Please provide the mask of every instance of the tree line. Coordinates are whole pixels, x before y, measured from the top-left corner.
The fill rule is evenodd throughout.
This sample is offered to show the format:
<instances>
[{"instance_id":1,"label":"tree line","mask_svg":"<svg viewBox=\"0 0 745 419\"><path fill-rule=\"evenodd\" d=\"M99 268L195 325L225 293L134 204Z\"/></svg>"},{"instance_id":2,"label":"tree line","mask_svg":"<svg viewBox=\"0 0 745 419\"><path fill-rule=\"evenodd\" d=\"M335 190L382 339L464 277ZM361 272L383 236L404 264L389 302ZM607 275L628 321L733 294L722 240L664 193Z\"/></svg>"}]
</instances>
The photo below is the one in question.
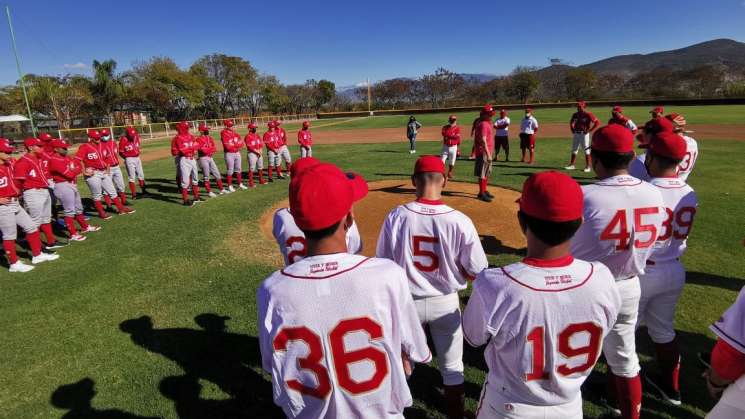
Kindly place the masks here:
<instances>
[{"instance_id":1,"label":"tree line","mask_svg":"<svg viewBox=\"0 0 745 419\"><path fill-rule=\"evenodd\" d=\"M124 124L124 115L129 112L148 112L152 121L172 120L207 119L244 114L255 116L263 112L275 114L295 114L335 109L334 101L336 88L333 82L326 80L308 80L303 84L282 84L275 76L259 72L250 62L240 57L217 54L202 56L187 69L180 68L173 59L166 57L155 57L134 64L130 71L117 72L117 62L111 59L103 61L94 60L92 64L92 76L73 75L55 76L30 74L25 77L31 109L34 114L55 120L61 129L70 128L75 120L85 120L84 124L109 123ZM27 113L20 84L0 87L0 114Z\"/></svg>"}]
</instances>

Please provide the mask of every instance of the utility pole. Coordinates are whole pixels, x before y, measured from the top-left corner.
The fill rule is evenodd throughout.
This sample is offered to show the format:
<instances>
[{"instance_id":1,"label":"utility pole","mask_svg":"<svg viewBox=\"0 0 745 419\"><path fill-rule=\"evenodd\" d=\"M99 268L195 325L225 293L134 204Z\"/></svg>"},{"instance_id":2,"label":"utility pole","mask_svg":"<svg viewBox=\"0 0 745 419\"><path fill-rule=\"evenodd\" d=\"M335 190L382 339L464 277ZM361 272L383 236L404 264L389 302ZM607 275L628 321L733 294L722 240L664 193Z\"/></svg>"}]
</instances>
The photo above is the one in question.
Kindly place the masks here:
<instances>
[{"instance_id":1,"label":"utility pole","mask_svg":"<svg viewBox=\"0 0 745 419\"><path fill-rule=\"evenodd\" d=\"M367 86L368 106L368 112L370 116L372 116L371 105L371 87L370 82L368 77L366 81Z\"/></svg>"},{"instance_id":2,"label":"utility pole","mask_svg":"<svg viewBox=\"0 0 745 419\"><path fill-rule=\"evenodd\" d=\"M6 6L6 12L12 43L17 69L22 90L30 122L33 135L36 136L36 128L34 124L33 117L31 110L25 85L25 81L23 73L22 73L20 61L17 49L15 37L11 19L10 10L9 6Z\"/></svg>"}]
</instances>

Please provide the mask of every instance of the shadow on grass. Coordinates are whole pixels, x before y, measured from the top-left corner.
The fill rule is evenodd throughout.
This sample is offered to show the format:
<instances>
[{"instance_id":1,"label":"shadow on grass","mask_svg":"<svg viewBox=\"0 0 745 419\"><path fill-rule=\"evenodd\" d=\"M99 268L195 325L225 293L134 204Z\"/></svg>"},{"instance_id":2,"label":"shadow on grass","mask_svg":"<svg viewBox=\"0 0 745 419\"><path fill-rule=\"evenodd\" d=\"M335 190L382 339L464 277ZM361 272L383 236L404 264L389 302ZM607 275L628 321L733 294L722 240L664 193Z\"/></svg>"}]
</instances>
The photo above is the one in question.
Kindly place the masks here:
<instances>
[{"instance_id":1,"label":"shadow on grass","mask_svg":"<svg viewBox=\"0 0 745 419\"><path fill-rule=\"evenodd\" d=\"M122 322L119 329L129 334L133 343L152 353L158 354L178 364L184 371L183 375L162 378L159 387L162 395L173 401L175 409L181 418L226 417L283 417L282 412L273 404L271 384L260 371L260 357L258 339L251 336L229 332L225 323L230 318L206 312L195 317L195 323L202 329L178 328L155 329L151 317L144 316ZM226 394L229 398L218 400L200 398L201 387L200 380L211 382Z\"/></svg>"},{"instance_id":2,"label":"shadow on grass","mask_svg":"<svg viewBox=\"0 0 745 419\"><path fill-rule=\"evenodd\" d=\"M60 409L69 411L62 416L62 419L153 419L155 418L140 416L116 409L98 409L91 406L91 403L96 394L94 381L89 378L85 378L77 382L59 386L51 395L51 404Z\"/></svg>"},{"instance_id":3,"label":"shadow on grass","mask_svg":"<svg viewBox=\"0 0 745 419\"><path fill-rule=\"evenodd\" d=\"M740 278L724 277L708 273L696 272L686 272L686 283L700 285L715 287L732 291L740 291L745 285L745 279Z\"/></svg>"},{"instance_id":4,"label":"shadow on grass","mask_svg":"<svg viewBox=\"0 0 745 419\"><path fill-rule=\"evenodd\" d=\"M504 245L502 241L493 236L480 235L479 237L484 250L487 255L494 255L511 254L519 256L526 256L527 248L520 248L520 249Z\"/></svg>"}]
</instances>

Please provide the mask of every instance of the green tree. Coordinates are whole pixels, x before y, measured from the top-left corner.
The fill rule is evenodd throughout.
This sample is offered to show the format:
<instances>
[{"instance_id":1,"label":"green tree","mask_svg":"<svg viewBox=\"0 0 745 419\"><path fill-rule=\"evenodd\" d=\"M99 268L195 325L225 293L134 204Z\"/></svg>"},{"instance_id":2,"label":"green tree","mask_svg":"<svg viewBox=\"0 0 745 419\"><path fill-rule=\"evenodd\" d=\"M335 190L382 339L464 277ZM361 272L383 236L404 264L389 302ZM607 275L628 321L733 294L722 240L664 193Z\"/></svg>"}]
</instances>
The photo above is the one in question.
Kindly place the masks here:
<instances>
[{"instance_id":1,"label":"green tree","mask_svg":"<svg viewBox=\"0 0 745 419\"><path fill-rule=\"evenodd\" d=\"M517 67L510 76L507 89L510 96L520 101L520 103L526 103L539 87L540 82L539 80L532 70L524 67Z\"/></svg>"},{"instance_id":2,"label":"green tree","mask_svg":"<svg viewBox=\"0 0 745 419\"><path fill-rule=\"evenodd\" d=\"M574 68L567 71L564 80L565 88L569 99L575 100L579 100L591 97L594 91L597 81L597 76L593 70L584 68Z\"/></svg>"},{"instance_id":3,"label":"green tree","mask_svg":"<svg viewBox=\"0 0 745 419\"><path fill-rule=\"evenodd\" d=\"M259 87L257 81L258 73L250 63L242 58L223 54L211 54L203 57L196 61L190 68L190 73L201 80L204 90L206 111L212 116L224 116L237 113L242 110L250 108L250 99Z\"/></svg>"},{"instance_id":4,"label":"green tree","mask_svg":"<svg viewBox=\"0 0 745 419\"><path fill-rule=\"evenodd\" d=\"M59 128L64 129L70 128L74 118L80 115L83 108L93 103L93 97L91 91L91 82L83 76L69 76L61 77L28 75L26 79L29 85L29 100L33 111L56 118Z\"/></svg>"},{"instance_id":5,"label":"green tree","mask_svg":"<svg viewBox=\"0 0 745 419\"><path fill-rule=\"evenodd\" d=\"M318 80L317 87L318 93L315 106L316 104L315 110L319 110L322 106L330 102L335 98L336 94L336 88L335 83L324 79Z\"/></svg>"},{"instance_id":6,"label":"green tree","mask_svg":"<svg viewBox=\"0 0 745 419\"><path fill-rule=\"evenodd\" d=\"M121 102L123 95L123 85L115 73L117 64L115 60L110 59L101 62L94 60L92 64L94 74L91 87L94 105L97 110L105 116L112 118L114 112Z\"/></svg>"}]
</instances>

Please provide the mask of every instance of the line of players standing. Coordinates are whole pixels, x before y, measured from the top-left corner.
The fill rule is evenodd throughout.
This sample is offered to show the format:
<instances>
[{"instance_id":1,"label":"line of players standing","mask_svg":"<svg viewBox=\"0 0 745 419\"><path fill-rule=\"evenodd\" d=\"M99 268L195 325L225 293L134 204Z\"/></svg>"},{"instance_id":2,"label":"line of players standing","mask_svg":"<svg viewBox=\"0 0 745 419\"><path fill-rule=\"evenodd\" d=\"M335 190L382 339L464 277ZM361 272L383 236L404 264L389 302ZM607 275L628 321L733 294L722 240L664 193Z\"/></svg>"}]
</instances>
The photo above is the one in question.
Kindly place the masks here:
<instances>
[{"instance_id":1,"label":"line of players standing","mask_svg":"<svg viewBox=\"0 0 745 419\"><path fill-rule=\"evenodd\" d=\"M248 125L248 132L243 138L233 130L234 122L230 119L223 121L225 127L220 133L226 167L226 181L225 183L213 157L217 150L215 142L209 133L210 129L205 123L198 127L200 137L194 137L189 131L189 123L179 122L176 127L178 133L171 142L171 153L174 157L176 172L176 179L182 194L183 205L190 206L202 201L198 181L200 167L203 174L203 183L207 193L211 197L236 191L236 187L244 190L256 187L255 175L258 176L258 184L262 185L273 181L275 173L277 179L285 179L282 169L282 161L285 165L285 170L289 173L292 163L286 132L278 120L270 121L267 125L267 131L261 137L257 133L257 125L253 122ZM301 152L301 157L311 157L313 141L309 121L304 121L297 137ZM246 159L248 163L247 184L243 184L243 171L241 149L246 148ZM264 180L264 163L263 150L265 146L267 154L267 180ZM216 181L217 193L212 190L211 180ZM237 186L232 186L235 178Z\"/></svg>"}]
</instances>

